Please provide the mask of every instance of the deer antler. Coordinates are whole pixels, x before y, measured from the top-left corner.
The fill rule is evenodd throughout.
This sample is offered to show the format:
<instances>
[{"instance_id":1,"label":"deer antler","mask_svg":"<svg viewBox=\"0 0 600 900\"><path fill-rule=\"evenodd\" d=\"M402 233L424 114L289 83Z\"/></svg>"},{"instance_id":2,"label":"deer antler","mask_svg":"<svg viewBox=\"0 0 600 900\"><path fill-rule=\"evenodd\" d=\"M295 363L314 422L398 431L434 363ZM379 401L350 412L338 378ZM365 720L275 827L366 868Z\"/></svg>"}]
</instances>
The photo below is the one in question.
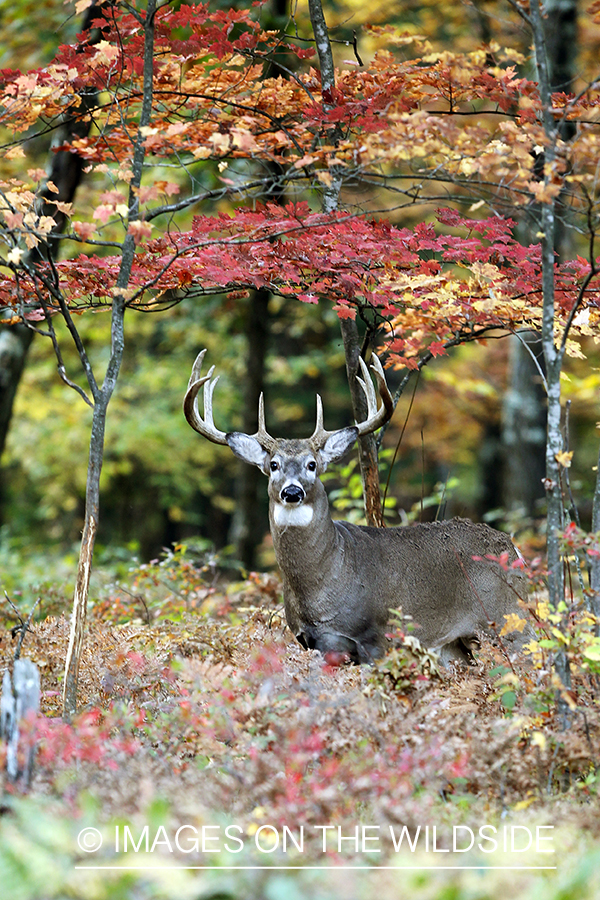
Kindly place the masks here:
<instances>
[{"instance_id":1,"label":"deer antler","mask_svg":"<svg viewBox=\"0 0 600 900\"><path fill-rule=\"evenodd\" d=\"M199 353L194 363L183 405L185 417L193 429L214 443L227 445L227 434L217 429L214 424L212 408L213 393L220 376L213 378L214 366L210 368L207 375L201 376L201 369L206 349ZM258 418L258 431L254 436L259 442L263 448L272 451L277 441L267 433L265 425L264 400L262 392L259 399ZM198 408L197 394L204 385L204 420L200 415Z\"/></svg>"},{"instance_id":2,"label":"deer antler","mask_svg":"<svg viewBox=\"0 0 600 900\"><path fill-rule=\"evenodd\" d=\"M356 376L366 396L368 410L366 420L357 424L359 437L374 432L392 418L394 410L394 403L386 381L384 371L377 355L373 352L371 366L375 376L382 401L381 407L377 409L377 400L372 381L369 375L367 367L363 359L359 356L359 361L363 378Z\"/></svg>"},{"instance_id":3,"label":"deer antler","mask_svg":"<svg viewBox=\"0 0 600 900\"><path fill-rule=\"evenodd\" d=\"M203 349L198 355L194 363L183 405L185 417L193 429L214 443L226 445L226 434L215 427L213 419L212 406L212 399L215 387L219 379L219 375L212 379L214 365L210 368L207 375L200 377L202 363L207 349ZM202 385L204 388L204 420L199 414L197 396Z\"/></svg>"},{"instance_id":4,"label":"deer antler","mask_svg":"<svg viewBox=\"0 0 600 900\"><path fill-rule=\"evenodd\" d=\"M316 398L317 409L316 412L316 426L312 435L309 439L310 445L314 452L322 449L327 439L336 431L328 431L323 428L323 406L321 396L317 393Z\"/></svg>"},{"instance_id":5,"label":"deer antler","mask_svg":"<svg viewBox=\"0 0 600 900\"><path fill-rule=\"evenodd\" d=\"M377 409L377 399L374 387L366 365L363 359L359 356L359 362L363 378L357 375L357 379L361 385L367 399L367 418L361 423L357 423L358 435L366 435L378 429L390 419L394 411L394 403L386 381L384 372L379 358L373 352L371 367L375 375L382 401L381 407ZM309 440L314 451L322 448L327 440L334 432L325 430L323 426L323 409L321 397L317 394L317 410L315 431Z\"/></svg>"},{"instance_id":6,"label":"deer antler","mask_svg":"<svg viewBox=\"0 0 600 900\"><path fill-rule=\"evenodd\" d=\"M258 430L254 436L263 448L264 449L270 452L274 449L277 442L266 430L265 424L264 399L262 391L259 397L258 414Z\"/></svg>"}]
</instances>

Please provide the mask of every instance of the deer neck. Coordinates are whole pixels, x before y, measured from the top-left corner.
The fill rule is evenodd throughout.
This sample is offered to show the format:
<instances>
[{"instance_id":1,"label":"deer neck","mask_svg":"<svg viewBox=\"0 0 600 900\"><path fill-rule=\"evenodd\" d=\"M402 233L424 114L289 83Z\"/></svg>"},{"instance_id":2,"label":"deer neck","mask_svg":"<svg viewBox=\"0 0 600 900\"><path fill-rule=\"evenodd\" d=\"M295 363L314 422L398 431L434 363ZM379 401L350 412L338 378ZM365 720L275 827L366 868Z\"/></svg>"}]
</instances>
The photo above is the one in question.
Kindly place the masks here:
<instances>
[{"instance_id":1,"label":"deer neck","mask_svg":"<svg viewBox=\"0 0 600 900\"><path fill-rule=\"evenodd\" d=\"M287 507L272 502L270 506L270 522L275 552L278 564L284 576L294 581L300 575L304 582L313 578L318 579L323 567L332 556L339 542L339 536L330 515L328 498L321 483L317 482L311 499L292 511L292 516L286 517Z\"/></svg>"}]
</instances>

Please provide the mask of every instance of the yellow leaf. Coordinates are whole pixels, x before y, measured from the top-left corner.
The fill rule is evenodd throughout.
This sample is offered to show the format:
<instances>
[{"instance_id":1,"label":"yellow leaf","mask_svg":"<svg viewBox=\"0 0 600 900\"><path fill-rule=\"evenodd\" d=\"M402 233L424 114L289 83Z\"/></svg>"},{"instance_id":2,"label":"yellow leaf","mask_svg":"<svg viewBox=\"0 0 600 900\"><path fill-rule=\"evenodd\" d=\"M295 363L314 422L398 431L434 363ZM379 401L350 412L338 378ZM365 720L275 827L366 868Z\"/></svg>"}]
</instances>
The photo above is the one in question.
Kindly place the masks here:
<instances>
[{"instance_id":1,"label":"yellow leaf","mask_svg":"<svg viewBox=\"0 0 600 900\"><path fill-rule=\"evenodd\" d=\"M328 186L332 185L333 179L331 175L328 171L320 170L317 173L317 179L322 183Z\"/></svg>"},{"instance_id":2,"label":"yellow leaf","mask_svg":"<svg viewBox=\"0 0 600 900\"><path fill-rule=\"evenodd\" d=\"M8 252L7 257L8 261L13 264L18 265L20 261L24 254L23 250L17 247L15 247Z\"/></svg>"},{"instance_id":3,"label":"yellow leaf","mask_svg":"<svg viewBox=\"0 0 600 900\"><path fill-rule=\"evenodd\" d=\"M587 359L586 355L582 351L579 341L571 339L566 340L566 349L567 355L572 358ZM580 326L579 330L586 333L586 330ZM588 328L587 333L593 333Z\"/></svg>"},{"instance_id":4,"label":"yellow leaf","mask_svg":"<svg viewBox=\"0 0 600 900\"><path fill-rule=\"evenodd\" d=\"M53 217L47 216L41 216L39 220L37 228L40 232L45 233L51 231L53 227L55 227L56 223Z\"/></svg>"},{"instance_id":5,"label":"yellow leaf","mask_svg":"<svg viewBox=\"0 0 600 900\"><path fill-rule=\"evenodd\" d=\"M536 798L532 796L524 800L519 801L514 805L513 809L517 811L526 809L534 802Z\"/></svg>"},{"instance_id":6,"label":"yellow leaf","mask_svg":"<svg viewBox=\"0 0 600 900\"><path fill-rule=\"evenodd\" d=\"M567 468L571 467L571 463L573 456L573 451L565 451L560 453L555 454L555 459L562 467Z\"/></svg>"},{"instance_id":7,"label":"yellow leaf","mask_svg":"<svg viewBox=\"0 0 600 900\"><path fill-rule=\"evenodd\" d=\"M209 136L208 140L213 146L213 152L220 153L225 153L229 151L232 142L229 134L222 134L217 132Z\"/></svg>"},{"instance_id":8,"label":"yellow leaf","mask_svg":"<svg viewBox=\"0 0 600 900\"><path fill-rule=\"evenodd\" d=\"M546 746L546 738L544 734L540 731L532 732L531 738L531 742L533 746L538 746L542 750L544 750Z\"/></svg>"},{"instance_id":9,"label":"yellow leaf","mask_svg":"<svg viewBox=\"0 0 600 900\"><path fill-rule=\"evenodd\" d=\"M506 621L500 633L501 637L514 631L523 632L527 621L515 613L504 615Z\"/></svg>"},{"instance_id":10,"label":"yellow leaf","mask_svg":"<svg viewBox=\"0 0 600 900\"><path fill-rule=\"evenodd\" d=\"M542 622L548 619L550 612L550 606L548 600L538 600L536 611L538 617Z\"/></svg>"}]
</instances>

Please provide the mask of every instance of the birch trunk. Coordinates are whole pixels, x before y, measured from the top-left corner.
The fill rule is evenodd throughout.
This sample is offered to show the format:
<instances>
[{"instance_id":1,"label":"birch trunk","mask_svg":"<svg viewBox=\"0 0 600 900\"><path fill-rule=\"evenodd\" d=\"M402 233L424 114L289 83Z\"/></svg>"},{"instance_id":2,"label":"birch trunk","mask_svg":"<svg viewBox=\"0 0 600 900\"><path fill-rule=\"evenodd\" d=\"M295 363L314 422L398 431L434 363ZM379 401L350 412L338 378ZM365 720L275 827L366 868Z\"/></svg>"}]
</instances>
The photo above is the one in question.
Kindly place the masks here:
<instances>
[{"instance_id":1,"label":"birch trunk","mask_svg":"<svg viewBox=\"0 0 600 900\"><path fill-rule=\"evenodd\" d=\"M372 434L359 437L359 460L367 525L380 526L384 525L379 480L378 453L376 439ZM329 35L323 11L321 0L309 0L309 11L318 54L321 73L321 84L324 95L323 106L325 110L333 108L335 93L335 70ZM361 340L355 319L342 319L341 330L345 354L347 375L349 384L354 418L357 422L364 420L368 411L364 394L356 379L361 351ZM342 167L331 166L330 173L333 183L323 188L323 210L327 213L335 212L338 208L343 176ZM332 144L336 135L332 135ZM324 98L331 97L331 102Z\"/></svg>"},{"instance_id":2,"label":"birch trunk","mask_svg":"<svg viewBox=\"0 0 600 900\"><path fill-rule=\"evenodd\" d=\"M98 527L100 504L100 479L104 450L106 416L109 403L115 389L122 361L125 343L124 332L124 318L126 306L126 293L129 283L134 259L135 247L132 235L128 232L123 243L122 258L116 285L116 295L112 304L111 327L111 354L102 387L97 384L83 348L80 352L94 401L86 490L85 517L73 603L69 644L66 658L63 697L63 714L67 719L76 711L78 678L84 635L94 546ZM128 224L139 219L139 203L138 194L141 183L145 153L142 129L148 126L151 118L153 94L154 21L157 0L148 0L144 24L144 93L138 130L133 149L132 176L129 193Z\"/></svg>"},{"instance_id":3,"label":"birch trunk","mask_svg":"<svg viewBox=\"0 0 600 900\"><path fill-rule=\"evenodd\" d=\"M564 601L564 576L562 555L560 551L559 536L564 526L561 475L559 456L563 449L561 429L561 374L564 351L564 341L557 342L555 334L555 249L556 199L548 199L540 205L541 229L543 311L542 316L542 346L545 360L548 404L546 445L546 468L545 485L547 505L547 553L549 598L552 607L557 611ZM544 182L549 186L552 169L556 161L558 132L552 112L551 86L540 0L531 0L530 17L533 34L537 73L542 109L542 120L546 138ZM569 664L565 652L557 654L556 670L564 687L569 688L571 683Z\"/></svg>"}]
</instances>

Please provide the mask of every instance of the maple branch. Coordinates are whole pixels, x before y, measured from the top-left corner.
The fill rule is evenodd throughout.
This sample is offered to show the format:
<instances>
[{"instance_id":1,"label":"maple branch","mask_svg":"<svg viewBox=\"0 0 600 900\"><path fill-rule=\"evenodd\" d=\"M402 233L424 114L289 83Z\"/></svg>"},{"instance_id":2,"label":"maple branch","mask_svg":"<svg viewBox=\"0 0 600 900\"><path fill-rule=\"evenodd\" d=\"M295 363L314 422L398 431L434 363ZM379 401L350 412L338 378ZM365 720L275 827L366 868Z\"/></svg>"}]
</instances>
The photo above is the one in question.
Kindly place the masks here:
<instances>
[{"instance_id":1,"label":"maple branch","mask_svg":"<svg viewBox=\"0 0 600 900\"><path fill-rule=\"evenodd\" d=\"M80 386L68 378L60 345L57 337L49 307L43 293L38 291L39 300L43 310L48 330L47 332L38 332L49 337L52 343L57 362L57 368L60 376L64 383L78 393L89 407L93 409L94 403ZM87 362L87 356L83 348L83 358L80 351L80 357L83 365L84 357ZM95 380L91 372L94 388L96 385ZM64 309L62 309L63 316L66 318ZM67 309L67 314L70 320L70 314ZM76 338L79 339L78 333Z\"/></svg>"},{"instance_id":2,"label":"maple branch","mask_svg":"<svg viewBox=\"0 0 600 900\"><path fill-rule=\"evenodd\" d=\"M312 103L316 105L316 99L308 87L298 76L293 70L287 67L278 59L276 62L277 69L283 72L301 88L305 92ZM245 51L242 55L250 59L263 61L272 64L272 60L270 57L274 56L274 53L268 54L260 53L256 51Z\"/></svg>"},{"instance_id":3,"label":"maple branch","mask_svg":"<svg viewBox=\"0 0 600 900\"><path fill-rule=\"evenodd\" d=\"M560 347L561 354L565 351L569 333L575 317L580 308L582 303L585 298L585 293L589 284L600 272L596 264L594 247L595 239L595 231L592 226L591 219L591 210L589 219L590 223L590 239L589 254L590 270L584 279L578 293L576 301L570 311L565 324Z\"/></svg>"},{"instance_id":4,"label":"maple branch","mask_svg":"<svg viewBox=\"0 0 600 900\"><path fill-rule=\"evenodd\" d=\"M260 179L235 186L225 186L197 193L179 201L159 207L154 207L145 211L144 216L145 221L151 221L159 216L179 211L186 208L190 205L202 202L206 200L218 199L239 194L245 195L256 188L268 193L294 180L303 180L305 176L301 173L291 173L279 178L272 178L270 183L265 183L264 179Z\"/></svg>"},{"instance_id":5,"label":"maple branch","mask_svg":"<svg viewBox=\"0 0 600 900\"><path fill-rule=\"evenodd\" d=\"M521 5L515 0L507 0L510 6L512 6L517 12L522 19L533 29L533 23L531 18L525 11Z\"/></svg>"},{"instance_id":6,"label":"maple branch","mask_svg":"<svg viewBox=\"0 0 600 900\"><path fill-rule=\"evenodd\" d=\"M514 336L518 339L520 343L528 353L537 370L547 395L548 390L548 386L545 374L542 367L539 362L538 358L531 347L531 343L523 339L521 331L518 330L514 332ZM527 333L531 334L531 329L524 329L523 333L527 334Z\"/></svg>"},{"instance_id":7,"label":"maple branch","mask_svg":"<svg viewBox=\"0 0 600 900\"><path fill-rule=\"evenodd\" d=\"M32 279L39 305L43 310L45 318L49 325L48 336L51 338L57 359L59 373L63 381L79 393L88 405L94 405L80 387L68 379L52 321L48 302L44 294L39 287L40 283L55 298L68 330L73 340L79 356L94 400L98 399L98 387L91 364L80 335L73 321L69 307L59 286L59 276L54 259L51 254L46 261L50 267L53 279L46 277L37 264L22 264L23 268ZM26 317L23 313L23 321L28 324Z\"/></svg>"},{"instance_id":8,"label":"maple branch","mask_svg":"<svg viewBox=\"0 0 600 900\"><path fill-rule=\"evenodd\" d=\"M188 98L200 99L223 105L246 112L252 113L255 116L261 116L268 120L276 129L284 132L301 156L305 155L304 149L291 132L286 129L282 118L271 114L262 109L235 101L226 96L220 97L194 92L190 92L185 95ZM154 91L156 97L161 96L172 97L174 91Z\"/></svg>"},{"instance_id":9,"label":"maple branch","mask_svg":"<svg viewBox=\"0 0 600 900\"><path fill-rule=\"evenodd\" d=\"M78 384L74 382L67 376L66 369L52 320L47 308L44 305L44 311L48 327L48 332L38 332L50 337L57 360L57 369L60 377L65 384L79 394L84 401L90 408L94 409L94 402L89 398L87 394Z\"/></svg>"}]
</instances>

